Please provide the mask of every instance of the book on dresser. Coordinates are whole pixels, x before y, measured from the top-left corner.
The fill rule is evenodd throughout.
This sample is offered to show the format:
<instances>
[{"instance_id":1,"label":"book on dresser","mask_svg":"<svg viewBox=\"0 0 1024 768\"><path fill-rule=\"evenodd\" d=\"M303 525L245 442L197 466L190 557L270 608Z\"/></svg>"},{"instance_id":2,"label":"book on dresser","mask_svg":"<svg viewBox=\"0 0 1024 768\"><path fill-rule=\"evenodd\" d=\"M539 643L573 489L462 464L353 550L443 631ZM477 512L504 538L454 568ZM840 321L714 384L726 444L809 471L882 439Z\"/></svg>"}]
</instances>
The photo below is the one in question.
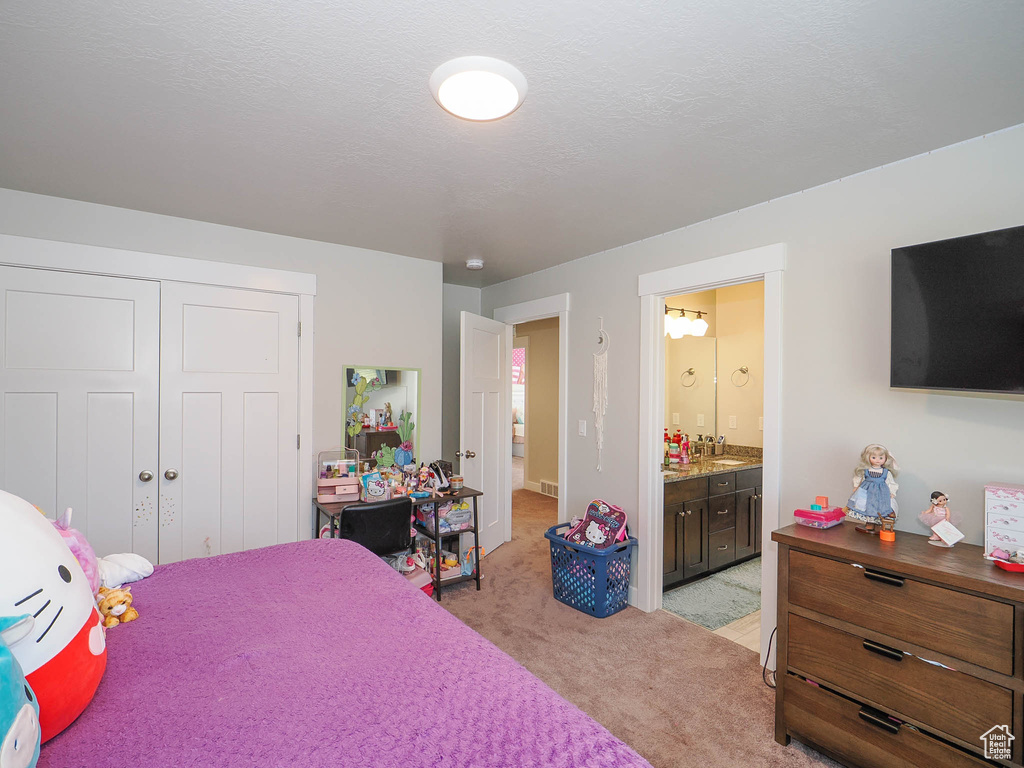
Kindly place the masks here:
<instances>
[{"instance_id":1,"label":"book on dresser","mask_svg":"<svg viewBox=\"0 0 1024 768\"><path fill-rule=\"evenodd\" d=\"M779 546L776 699L776 740L786 745L791 736L854 768L1021 766L1024 741L1024 574L1005 573L984 558L984 547L960 543L950 549L930 547L925 536L899 531L893 543L856 532L852 523L826 530L793 525L771 534Z\"/></svg>"}]
</instances>

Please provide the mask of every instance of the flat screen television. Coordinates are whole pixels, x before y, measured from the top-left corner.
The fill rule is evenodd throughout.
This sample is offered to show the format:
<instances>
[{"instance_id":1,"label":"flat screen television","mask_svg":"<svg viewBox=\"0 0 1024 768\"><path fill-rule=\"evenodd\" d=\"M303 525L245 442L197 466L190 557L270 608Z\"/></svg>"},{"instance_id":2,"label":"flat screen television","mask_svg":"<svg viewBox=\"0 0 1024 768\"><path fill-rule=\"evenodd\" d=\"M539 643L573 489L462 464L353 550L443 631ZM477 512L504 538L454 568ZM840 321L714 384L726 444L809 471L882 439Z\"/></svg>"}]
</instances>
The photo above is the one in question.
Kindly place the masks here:
<instances>
[{"instance_id":1,"label":"flat screen television","mask_svg":"<svg viewBox=\"0 0 1024 768\"><path fill-rule=\"evenodd\" d=\"M891 339L891 387L901 388L1024 394L1024 226L893 249L891 276L892 306Z\"/></svg>"}]
</instances>

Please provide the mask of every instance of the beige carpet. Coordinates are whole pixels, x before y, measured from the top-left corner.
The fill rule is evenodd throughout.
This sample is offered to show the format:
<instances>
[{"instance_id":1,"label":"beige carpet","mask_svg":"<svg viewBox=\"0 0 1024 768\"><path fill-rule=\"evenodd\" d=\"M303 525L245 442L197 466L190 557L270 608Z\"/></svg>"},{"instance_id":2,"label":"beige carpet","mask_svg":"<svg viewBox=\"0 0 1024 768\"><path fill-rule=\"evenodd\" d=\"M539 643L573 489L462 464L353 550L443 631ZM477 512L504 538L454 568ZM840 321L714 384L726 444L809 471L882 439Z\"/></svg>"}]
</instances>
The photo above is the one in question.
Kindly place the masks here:
<instances>
[{"instance_id":1,"label":"beige carpet","mask_svg":"<svg viewBox=\"0 0 1024 768\"><path fill-rule=\"evenodd\" d=\"M542 532L556 522L557 500L524 490L514 493L513 539L483 559L483 591L468 582L445 591L441 605L511 655L569 701L580 707L646 758L655 768L776 766L780 768L836 765L822 756L798 746L784 748L773 741L774 693L763 684L756 653L664 611L647 614L631 607L611 617L598 620L556 601L552 596L549 549Z\"/></svg>"}]
</instances>

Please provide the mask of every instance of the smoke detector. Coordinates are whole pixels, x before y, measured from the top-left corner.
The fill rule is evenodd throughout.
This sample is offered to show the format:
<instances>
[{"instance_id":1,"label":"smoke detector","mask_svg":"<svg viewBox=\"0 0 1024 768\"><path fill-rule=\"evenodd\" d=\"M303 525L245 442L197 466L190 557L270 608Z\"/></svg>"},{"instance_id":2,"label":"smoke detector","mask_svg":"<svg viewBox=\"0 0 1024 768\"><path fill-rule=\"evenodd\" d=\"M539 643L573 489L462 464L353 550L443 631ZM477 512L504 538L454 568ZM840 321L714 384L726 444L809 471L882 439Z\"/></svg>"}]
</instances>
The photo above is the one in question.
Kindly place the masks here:
<instances>
[{"instance_id":1,"label":"smoke detector","mask_svg":"<svg viewBox=\"0 0 1024 768\"><path fill-rule=\"evenodd\" d=\"M466 265L467 269L474 270L481 270L484 265L483 259L477 258L471 258L466 260Z\"/></svg>"}]
</instances>

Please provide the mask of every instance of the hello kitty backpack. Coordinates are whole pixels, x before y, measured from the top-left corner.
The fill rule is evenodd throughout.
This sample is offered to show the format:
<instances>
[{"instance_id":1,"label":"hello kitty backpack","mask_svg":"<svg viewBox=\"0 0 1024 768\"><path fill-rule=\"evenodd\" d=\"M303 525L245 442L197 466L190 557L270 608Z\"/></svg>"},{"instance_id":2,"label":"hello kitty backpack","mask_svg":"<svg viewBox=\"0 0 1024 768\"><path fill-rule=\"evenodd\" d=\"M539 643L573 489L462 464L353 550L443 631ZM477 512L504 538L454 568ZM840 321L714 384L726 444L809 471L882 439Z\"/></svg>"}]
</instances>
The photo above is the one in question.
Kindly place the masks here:
<instances>
[{"instance_id":1,"label":"hello kitty backpack","mask_svg":"<svg viewBox=\"0 0 1024 768\"><path fill-rule=\"evenodd\" d=\"M626 516L621 508L598 499L590 503L582 520L570 529L564 538L581 546L597 549L605 549L625 539L627 535L626 526Z\"/></svg>"}]
</instances>

